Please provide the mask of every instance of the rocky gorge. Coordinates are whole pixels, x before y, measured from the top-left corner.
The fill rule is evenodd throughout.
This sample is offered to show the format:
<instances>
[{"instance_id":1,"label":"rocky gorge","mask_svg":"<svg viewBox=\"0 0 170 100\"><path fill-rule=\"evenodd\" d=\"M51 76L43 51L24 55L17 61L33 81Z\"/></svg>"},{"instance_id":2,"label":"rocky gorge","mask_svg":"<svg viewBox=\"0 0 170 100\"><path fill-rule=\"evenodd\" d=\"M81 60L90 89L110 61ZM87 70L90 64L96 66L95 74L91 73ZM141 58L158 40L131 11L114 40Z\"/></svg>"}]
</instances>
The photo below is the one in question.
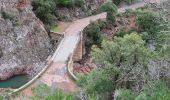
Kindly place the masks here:
<instances>
[{"instance_id":1,"label":"rocky gorge","mask_svg":"<svg viewBox=\"0 0 170 100\"><path fill-rule=\"evenodd\" d=\"M29 74L33 76L44 67L45 61L49 55L51 46L50 44L50 40L48 34L45 29L43 24L35 15L32 10L32 8L30 4L30 1L25 0L1 0L0 5L0 57L0 80L5 80L15 75L24 74ZM20 2L23 1L25 2Z\"/></svg>"},{"instance_id":2,"label":"rocky gorge","mask_svg":"<svg viewBox=\"0 0 170 100\"><path fill-rule=\"evenodd\" d=\"M43 67L45 65L45 61L48 57L50 53L54 49L51 43L51 35L46 30L44 25L40 20L40 19L36 17L35 12L33 12L33 8L31 5L31 0L11 0L9 1L5 0L1 0L0 3L0 45L0 80L5 80L15 75L26 74L28 74L30 78L35 76ZM96 11L105 0L84 0L84 5L81 7L68 8L64 7L56 7L56 14L58 14L58 16L63 17L63 16L68 19L80 18L91 15L91 14L96 13L92 11Z\"/></svg>"}]
</instances>

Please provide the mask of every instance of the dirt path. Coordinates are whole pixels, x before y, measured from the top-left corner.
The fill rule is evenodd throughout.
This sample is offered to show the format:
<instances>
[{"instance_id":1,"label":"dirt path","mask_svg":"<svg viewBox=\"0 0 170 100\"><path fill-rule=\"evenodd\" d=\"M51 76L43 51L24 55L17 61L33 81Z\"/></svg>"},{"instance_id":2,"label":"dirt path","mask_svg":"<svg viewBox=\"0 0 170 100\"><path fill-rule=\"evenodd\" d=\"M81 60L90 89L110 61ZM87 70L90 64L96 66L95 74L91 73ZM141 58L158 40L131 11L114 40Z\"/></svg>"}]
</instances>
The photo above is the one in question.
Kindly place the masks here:
<instances>
[{"instance_id":1,"label":"dirt path","mask_svg":"<svg viewBox=\"0 0 170 100\"><path fill-rule=\"evenodd\" d=\"M78 20L73 22L65 31L65 39L61 45L57 48L61 48L57 51L56 50L56 55L54 58L53 62L54 62L48 69L34 84L22 91L23 94L27 96L31 96L32 95L31 90L32 87L37 85L38 84L42 82L48 85L48 86L55 87L62 89L66 92L69 92L77 90L78 88L70 79L67 73L67 69L66 62L70 54L73 53L74 49L75 48L78 41L79 36L77 35L92 21L96 21L94 20L106 18L106 13L102 13L97 15ZM128 9L135 9L140 7L142 7L146 4L144 3L139 3L129 6ZM126 7L118 9L119 13L122 12L124 12L127 8L128 7Z\"/></svg>"},{"instance_id":2,"label":"dirt path","mask_svg":"<svg viewBox=\"0 0 170 100\"><path fill-rule=\"evenodd\" d=\"M65 31L65 29L66 29L73 23L71 22L65 22L59 21L58 23L57 21L58 28L59 30L57 32L61 33Z\"/></svg>"}]
</instances>

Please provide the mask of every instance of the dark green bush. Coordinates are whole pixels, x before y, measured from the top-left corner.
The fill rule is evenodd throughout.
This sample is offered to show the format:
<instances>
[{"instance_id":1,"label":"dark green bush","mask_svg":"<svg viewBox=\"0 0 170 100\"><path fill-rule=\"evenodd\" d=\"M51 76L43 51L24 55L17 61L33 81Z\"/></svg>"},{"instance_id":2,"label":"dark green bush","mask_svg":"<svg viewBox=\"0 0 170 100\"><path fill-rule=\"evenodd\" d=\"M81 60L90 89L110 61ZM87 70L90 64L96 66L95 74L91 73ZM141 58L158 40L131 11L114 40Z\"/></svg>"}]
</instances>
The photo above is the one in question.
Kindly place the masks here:
<instances>
[{"instance_id":1,"label":"dark green bush","mask_svg":"<svg viewBox=\"0 0 170 100\"><path fill-rule=\"evenodd\" d=\"M115 17L114 15L116 15L117 11L118 10L116 5L114 3L110 2L108 2L104 3L101 7L101 10L105 12L107 12L107 17L106 18L107 22L112 23L114 23L116 18Z\"/></svg>"},{"instance_id":2,"label":"dark green bush","mask_svg":"<svg viewBox=\"0 0 170 100\"><path fill-rule=\"evenodd\" d=\"M119 37L123 37L127 34L130 34L128 32L120 31L116 33L115 36Z\"/></svg>"},{"instance_id":3,"label":"dark green bush","mask_svg":"<svg viewBox=\"0 0 170 100\"><path fill-rule=\"evenodd\" d=\"M133 4L131 3L135 1L136 0L112 0L115 5L118 5L123 1L129 4Z\"/></svg>"},{"instance_id":4,"label":"dark green bush","mask_svg":"<svg viewBox=\"0 0 170 100\"><path fill-rule=\"evenodd\" d=\"M149 37L149 39L153 39L157 36L157 32L158 33L160 29L160 25L162 21L162 20L161 16L157 13L152 11L146 10L142 11L138 11L137 14L137 21L138 23L141 27L143 32L147 32Z\"/></svg>"},{"instance_id":5,"label":"dark green bush","mask_svg":"<svg viewBox=\"0 0 170 100\"><path fill-rule=\"evenodd\" d=\"M74 4L74 0L54 0L56 4L56 5L64 7L72 7Z\"/></svg>"},{"instance_id":6,"label":"dark green bush","mask_svg":"<svg viewBox=\"0 0 170 100\"><path fill-rule=\"evenodd\" d=\"M83 0L75 0L75 5L82 8L84 7L85 1Z\"/></svg>"},{"instance_id":7,"label":"dark green bush","mask_svg":"<svg viewBox=\"0 0 170 100\"><path fill-rule=\"evenodd\" d=\"M7 19L13 20L15 16L13 15L15 14L11 14L13 13L7 12L2 10L1 14L2 18Z\"/></svg>"},{"instance_id":8,"label":"dark green bush","mask_svg":"<svg viewBox=\"0 0 170 100\"><path fill-rule=\"evenodd\" d=\"M112 0L115 5L119 5L122 1L123 0Z\"/></svg>"},{"instance_id":9,"label":"dark green bush","mask_svg":"<svg viewBox=\"0 0 170 100\"><path fill-rule=\"evenodd\" d=\"M115 23L116 19L115 15L114 17L112 13L108 13L106 18L109 24L110 23Z\"/></svg>"},{"instance_id":10,"label":"dark green bush","mask_svg":"<svg viewBox=\"0 0 170 100\"><path fill-rule=\"evenodd\" d=\"M90 52L90 50L93 44L94 45L100 45L102 41L102 38L101 31L100 27L98 23L93 23L95 22L92 23L89 25L84 29L85 37L85 44L87 52L87 54L89 50Z\"/></svg>"},{"instance_id":11,"label":"dark green bush","mask_svg":"<svg viewBox=\"0 0 170 100\"><path fill-rule=\"evenodd\" d=\"M85 2L83 1L85 0L54 0L57 6L66 7L74 7L75 6L79 7L83 7Z\"/></svg>"},{"instance_id":12,"label":"dark green bush","mask_svg":"<svg viewBox=\"0 0 170 100\"><path fill-rule=\"evenodd\" d=\"M55 17L54 11L55 9L55 2L52 0L35 0L33 1L32 2L33 10L38 18L45 24L48 26L52 25L53 21Z\"/></svg>"},{"instance_id":13,"label":"dark green bush","mask_svg":"<svg viewBox=\"0 0 170 100\"><path fill-rule=\"evenodd\" d=\"M107 22L100 19L97 21L97 22L101 30L107 27Z\"/></svg>"},{"instance_id":14,"label":"dark green bush","mask_svg":"<svg viewBox=\"0 0 170 100\"><path fill-rule=\"evenodd\" d=\"M88 45L93 44L100 44L101 42L101 34L99 25L98 25L95 23L91 23L90 25L86 27L84 31L87 37L87 44L90 44Z\"/></svg>"}]
</instances>

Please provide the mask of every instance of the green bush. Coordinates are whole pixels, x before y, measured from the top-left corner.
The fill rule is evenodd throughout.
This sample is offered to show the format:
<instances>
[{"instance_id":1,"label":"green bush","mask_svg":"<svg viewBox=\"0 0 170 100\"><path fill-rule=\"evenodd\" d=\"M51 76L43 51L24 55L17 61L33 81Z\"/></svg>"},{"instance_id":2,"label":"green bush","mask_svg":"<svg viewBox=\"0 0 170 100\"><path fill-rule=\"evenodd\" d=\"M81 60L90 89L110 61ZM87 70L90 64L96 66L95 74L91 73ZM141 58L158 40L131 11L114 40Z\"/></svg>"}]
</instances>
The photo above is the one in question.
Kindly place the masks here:
<instances>
[{"instance_id":1,"label":"green bush","mask_svg":"<svg viewBox=\"0 0 170 100\"><path fill-rule=\"evenodd\" d=\"M13 20L15 16L13 13L7 12L2 10L1 13L2 18L7 19Z\"/></svg>"},{"instance_id":2,"label":"green bush","mask_svg":"<svg viewBox=\"0 0 170 100\"><path fill-rule=\"evenodd\" d=\"M149 84L145 84L145 85L140 93L136 98L135 100L170 100L170 89L167 87L166 82L162 81L163 80L160 80L152 82Z\"/></svg>"},{"instance_id":3,"label":"green bush","mask_svg":"<svg viewBox=\"0 0 170 100\"><path fill-rule=\"evenodd\" d=\"M56 4L56 5L64 7L72 7L74 4L74 0L54 0Z\"/></svg>"},{"instance_id":4,"label":"green bush","mask_svg":"<svg viewBox=\"0 0 170 100\"><path fill-rule=\"evenodd\" d=\"M119 5L122 1L123 0L112 0L115 5Z\"/></svg>"},{"instance_id":5,"label":"green bush","mask_svg":"<svg viewBox=\"0 0 170 100\"><path fill-rule=\"evenodd\" d=\"M101 30L107 27L107 22L100 19L97 21L97 23L100 28L100 30Z\"/></svg>"},{"instance_id":6,"label":"green bush","mask_svg":"<svg viewBox=\"0 0 170 100\"><path fill-rule=\"evenodd\" d=\"M110 2L107 2L105 3L101 6L101 10L105 12L107 12L107 17L106 18L109 23L114 23L116 19L115 16L112 15L116 15L118 9L116 5L114 3Z\"/></svg>"},{"instance_id":7,"label":"green bush","mask_svg":"<svg viewBox=\"0 0 170 100\"><path fill-rule=\"evenodd\" d=\"M118 94L115 99L118 100L134 100L135 99L135 95L129 90L125 89L119 89L121 90L117 90Z\"/></svg>"},{"instance_id":8,"label":"green bush","mask_svg":"<svg viewBox=\"0 0 170 100\"><path fill-rule=\"evenodd\" d=\"M162 20L161 16L157 13L152 11L146 10L142 11L138 11L137 14L137 20L138 24L142 27L142 31L145 32L147 32L149 37L149 39L154 39L157 35L160 29L160 25L162 21Z\"/></svg>"},{"instance_id":9,"label":"green bush","mask_svg":"<svg viewBox=\"0 0 170 100\"><path fill-rule=\"evenodd\" d=\"M112 0L115 5L118 5L123 1L129 4L132 4L133 1L136 1L134 0Z\"/></svg>"},{"instance_id":10,"label":"green bush","mask_svg":"<svg viewBox=\"0 0 170 100\"><path fill-rule=\"evenodd\" d=\"M123 37L127 34L130 34L127 32L121 31L119 32L118 32L114 35L118 37Z\"/></svg>"},{"instance_id":11,"label":"green bush","mask_svg":"<svg viewBox=\"0 0 170 100\"><path fill-rule=\"evenodd\" d=\"M136 0L134 0L125 0L126 3L130 4L134 3L132 2Z\"/></svg>"},{"instance_id":12,"label":"green bush","mask_svg":"<svg viewBox=\"0 0 170 100\"><path fill-rule=\"evenodd\" d=\"M84 37L86 37L85 44L88 48L92 48L91 47L93 44L98 45L100 45L102 41L102 38L101 31L100 27L98 23L93 23L95 22L92 23L85 28L84 31L84 32L86 36Z\"/></svg>"},{"instance_id":13,"label":"green bush","mask_svg":"<svg viewBox=\"0 0 170 100\"><path fill-rule=\"evenodd\" d=\"M74 100L73 95L71 94L66 94L61 91L63 90L53 89L49 87L45 84L41 84L39 85L36 87L35 87L32 89L34 96L29 99L34 100Z\"/></svg>"},{"instance_id":14,"label":"green bush","mask_svg":"<svg viewBox=\"0 0 170 100\"><path fill-rule=\"evenodd\" d=\"M114 17L112 13L108 13L106 17L107 21L110 23L115 23L116 19L115 15Z\"/></svg>"},{"instance_id":15,"label":"green bush","mask_svg":"<svg viewBox=\"0 0 170 100\"><path fill-rule=\"evenodd\" d=\"M75 5L82 8L84 7L85 1L83 0L75 0Z\"/></svg>"},{"instance_id":16,"label":"green bush","mask_svg":"<svg viewBox=\"0 0 170 100\"><path fill-rule=\"evenodd\" d=\"M85 0L54 0L57 6L66 7L74 7L75 6L79 7L83 7L85 2L83 1Z\"/></svg>"},{"instance_id":17,"label":"green bush","mask_svg":"<svg viewBox=\"0 0 170 100\"><path fill-rule=\"evenodd\" d=\"M52 25L53 23L53 21L55 17L54 11L55 9L55 2L52 0L36 0L32 1L33 10L38 18L45 24L48 26Z\"/></svg>"}]
</instances>

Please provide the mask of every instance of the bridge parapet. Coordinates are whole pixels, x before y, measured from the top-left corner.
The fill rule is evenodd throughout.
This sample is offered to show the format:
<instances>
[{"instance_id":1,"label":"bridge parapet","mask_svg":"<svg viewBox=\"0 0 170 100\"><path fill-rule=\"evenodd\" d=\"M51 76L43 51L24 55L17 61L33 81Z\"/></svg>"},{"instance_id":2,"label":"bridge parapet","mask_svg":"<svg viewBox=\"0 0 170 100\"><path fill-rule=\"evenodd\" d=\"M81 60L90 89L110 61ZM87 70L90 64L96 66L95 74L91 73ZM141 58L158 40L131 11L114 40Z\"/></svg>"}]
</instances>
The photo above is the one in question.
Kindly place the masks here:
<instances>
[{"instance_id":1,"label":"bridge parapet","mask_svg":"<svg viewBox=\"0 0 170 100\"><path fill-rule=\"evenodd\" d=\"M82 34L84 33L80 32L79 35L79 42L77 44L73 54L73 61L78 61L82 59L83 54L84 50L83 47L83 35Z\"/></svg>"},{"instance_id":2,"label":"bridge parapet","mask_svg":"<svg viewBox=\"0 0 170 100\"><path fill-rule=\"evenodd\" d=\"M78 61L82 59L83 51L83 37L82 33L83 35L82 30L79 34L79 40L77 44L76 43L76 47L72 55L71 53L68 59L67 66L67 67L69 75L75 80L77 80L75 81L79 80L76 76L75 74L74 76L73 68L74 64L73 66L74 62L74 61Z\"/></svg>"}]
</instances>

